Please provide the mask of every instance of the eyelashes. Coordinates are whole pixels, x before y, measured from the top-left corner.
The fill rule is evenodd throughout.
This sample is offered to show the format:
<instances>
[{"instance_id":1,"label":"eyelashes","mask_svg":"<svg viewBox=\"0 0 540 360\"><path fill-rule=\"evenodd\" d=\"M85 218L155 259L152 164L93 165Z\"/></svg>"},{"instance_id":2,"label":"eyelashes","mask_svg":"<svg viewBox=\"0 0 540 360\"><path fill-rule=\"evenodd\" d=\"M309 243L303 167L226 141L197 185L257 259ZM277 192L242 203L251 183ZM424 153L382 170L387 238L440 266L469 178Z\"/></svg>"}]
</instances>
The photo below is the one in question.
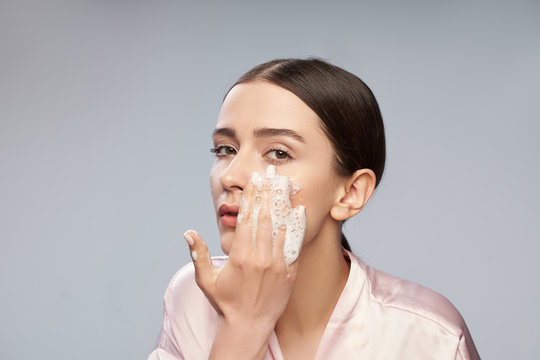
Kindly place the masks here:
<instances>
[{"instance_id":1,"label":"eyelashes","mask_svg":"<svg viewBox=\"0 0 540 360\"><path fill-rule=\"evenodd\" d=\"M292 154L287 150L278 146L270 146L270 148L265 151L264 156L273 164L282 164L287 162L293 159ZM218 145L210 149L210 152L214 154L216 158L221 159L232 156L236 156L237 151L234 147L226 145Z\"/></svg>"},{"instance_id":2,"label":"eyelashes","mask_svg":"<svg viewBox=\"0 0 540 360\"><path fill-rule=\"evenodd\" d=\"M212 152L217 157L221 157L228 156L236 154L236 150L231 146L219 145L215 147L210 149L211 154Z\"/></svg>"},{"instance_id":3,"label":"eyelashes","mask_svg":"<svg viewBox=\"0 0 540 360\"><path fill-rule=\"evenodd\" d=\"M272 161L283 162L289 161L292 158L288 152L284 150L280 149L271 149L267 152L267 156L268 154L272 160ZM271 157L270 154L274 154Z\"/></svg>"}]
</instances>

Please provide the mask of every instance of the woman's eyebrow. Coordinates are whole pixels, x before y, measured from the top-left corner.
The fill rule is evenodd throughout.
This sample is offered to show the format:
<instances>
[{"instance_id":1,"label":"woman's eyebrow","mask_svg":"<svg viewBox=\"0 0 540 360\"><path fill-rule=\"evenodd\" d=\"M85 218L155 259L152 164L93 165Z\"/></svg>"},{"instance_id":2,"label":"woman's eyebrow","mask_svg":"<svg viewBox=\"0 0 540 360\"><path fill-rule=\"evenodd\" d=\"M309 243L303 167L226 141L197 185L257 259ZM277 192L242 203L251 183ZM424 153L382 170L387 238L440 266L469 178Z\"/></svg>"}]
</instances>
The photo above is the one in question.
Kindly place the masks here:
<instances>
[{"instance_id":1,"label":"woman's eyebrow","mask_svg":"<svg viewBox=\"0 0 540 360\"><path fill-rule=\"evenodd\" d=\"M213 137L217 136L215 135L220 135L232 138L236 140L237 138L236 133L234 129L225 127L226 128L218 128L214 129L213 133Z\"/></svg>"},{"instance_id":2,"label":"woman's eyebrow","mask_svg":"<svg viewBox=\"0 0 540 360\"><path fill-rule=\"evenodd\" d=\"M305 143L306 142L304 138L299 134L293 130L289 129L271 128L258 128L260 129L255 129L253 133L255 137L264 137L285 136L290 137L295 139L300 142Z\"/></svg>"}]
</instances>

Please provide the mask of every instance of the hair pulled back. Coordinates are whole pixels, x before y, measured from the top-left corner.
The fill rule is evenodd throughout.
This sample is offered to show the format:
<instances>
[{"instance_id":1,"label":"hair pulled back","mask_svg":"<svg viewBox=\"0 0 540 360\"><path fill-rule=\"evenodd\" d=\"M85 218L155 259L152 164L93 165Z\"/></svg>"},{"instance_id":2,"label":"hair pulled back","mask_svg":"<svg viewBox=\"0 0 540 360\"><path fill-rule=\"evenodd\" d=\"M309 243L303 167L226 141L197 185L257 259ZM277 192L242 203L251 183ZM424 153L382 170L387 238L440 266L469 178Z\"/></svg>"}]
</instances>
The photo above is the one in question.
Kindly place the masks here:
<instances>
[{"instance_id":1,"label":"hair pulled back","mask_svg":"<svg viewBox=\"0 0 540 360\"><path fill-rule=\"evenodd\" d=\"M322 129L334 147L334 169L339 176L349 176L359 169L370 168L375 174L377 187L383 174L386 156L384 128L382 117L378 104L372 92L362 80L353 74L343 69L318 58L307 59L277 59L258 65L242 75L230 89L239 84L259 80L270 82L293 93L317 114L321 122ZM349 243L342 232L341 243L344 248L351 250Z\"/></svg>"}]
</instances>

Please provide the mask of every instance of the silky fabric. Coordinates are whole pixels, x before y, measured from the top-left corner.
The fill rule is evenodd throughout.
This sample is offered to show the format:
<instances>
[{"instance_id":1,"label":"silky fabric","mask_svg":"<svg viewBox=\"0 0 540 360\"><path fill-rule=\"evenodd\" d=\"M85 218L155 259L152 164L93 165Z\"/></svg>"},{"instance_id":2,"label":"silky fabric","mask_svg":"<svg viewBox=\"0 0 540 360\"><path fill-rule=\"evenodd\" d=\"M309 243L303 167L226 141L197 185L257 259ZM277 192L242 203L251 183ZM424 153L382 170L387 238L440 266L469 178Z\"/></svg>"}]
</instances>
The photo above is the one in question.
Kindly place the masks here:
<instances>
[{"instance_id":1,"label":"silky fabric","mask_svg":"<svg viewBox=\"0 0 540 360\"><path fill-rule=\"evenodd\" d=\"M416 359L453 359L480 359L477 351L463 319L453 305L441 295L420 285L400 279L369 267L350 252L344 250L344 255L351 265L348 279L326 327L317 351L315 360L350 359ZM165 294L163 324L154 349L147 360L173 360L182 359L191 360L208 359L217 326L217 314L195 282L193 264L188 264L178 271L170 282ZM265 360L284 360L274 331L270 337ZM213 257L213 264L221 268L226 261L227 257Z\"/></svg>"}]
</instances>

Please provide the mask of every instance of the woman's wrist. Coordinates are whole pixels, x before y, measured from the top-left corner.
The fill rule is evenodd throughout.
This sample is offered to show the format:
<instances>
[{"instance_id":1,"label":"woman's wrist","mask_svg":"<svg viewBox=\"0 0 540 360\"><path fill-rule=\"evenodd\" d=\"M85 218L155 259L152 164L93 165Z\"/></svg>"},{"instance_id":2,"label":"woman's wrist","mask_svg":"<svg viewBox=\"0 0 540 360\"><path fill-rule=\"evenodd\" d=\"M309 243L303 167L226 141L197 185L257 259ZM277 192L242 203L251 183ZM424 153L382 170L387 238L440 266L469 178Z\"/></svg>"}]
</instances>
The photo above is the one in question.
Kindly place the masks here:
<instances>
[{"instance_id":1,"label":"woman's wrist","mask_svg":"<svg viewBox=\"0 0 540 360\"><path fill-rule=\"evenodd\" d=\"M209 359L215 360L232 359L263 359L267 351L269 338L276 324L274 323L260 319L256 321L252 321L245 319L239 319L233 320L220 317L210 356Z\"/></svg>"}]
</instances>

